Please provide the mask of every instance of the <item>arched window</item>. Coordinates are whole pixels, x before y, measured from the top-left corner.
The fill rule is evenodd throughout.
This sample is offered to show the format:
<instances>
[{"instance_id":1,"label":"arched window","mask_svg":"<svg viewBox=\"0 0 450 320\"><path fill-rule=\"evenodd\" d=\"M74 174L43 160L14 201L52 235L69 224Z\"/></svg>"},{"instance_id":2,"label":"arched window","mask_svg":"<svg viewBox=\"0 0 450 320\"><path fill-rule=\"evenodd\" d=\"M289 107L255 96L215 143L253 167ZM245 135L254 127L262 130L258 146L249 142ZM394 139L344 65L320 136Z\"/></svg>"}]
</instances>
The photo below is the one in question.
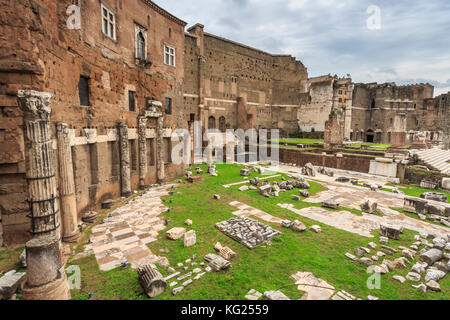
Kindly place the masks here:
<instances>
[{"instance_id":1,"label":"arched window","mask_svg":"<svg viewBox=\"0 0 450 320\"><path fill-rule=\"evenodd\" d=\"M372 101L371 108L374 109L376 108L376 103L374 98Z\"/></svg>"},{"instance_id":2,"label":"arched window","mask_svg":"<svg viewBox=\"0 0 450 320\"><path fill-rule=\"evenodd\" d=\"M213 116L210 116L208 122L208 129L215 129L216 126L215 119Z\"/></svg>"},{"instance_id":3,"label":"arched window","mask_svg":"<svg viewBox=\"0 0 450 320\"><path fill-rule=\"evenodd\" d=\"M137 58L141 59L145 59L145 39L143 34L141 33L143 32L138 32L137 37L137 42L136 46L137 54L136 53Z\"/></svg>"},{"instance_id":4,"label":"arched window","mask_svg":"<svg viewBox=\"0 0 450 320\"><path fill-rule=\"evenodd\" d=\"M226 120L224 116L221 116L219 119L219 129L221 132L225 132L226 130Z\"/></svg>"}]
</instances>

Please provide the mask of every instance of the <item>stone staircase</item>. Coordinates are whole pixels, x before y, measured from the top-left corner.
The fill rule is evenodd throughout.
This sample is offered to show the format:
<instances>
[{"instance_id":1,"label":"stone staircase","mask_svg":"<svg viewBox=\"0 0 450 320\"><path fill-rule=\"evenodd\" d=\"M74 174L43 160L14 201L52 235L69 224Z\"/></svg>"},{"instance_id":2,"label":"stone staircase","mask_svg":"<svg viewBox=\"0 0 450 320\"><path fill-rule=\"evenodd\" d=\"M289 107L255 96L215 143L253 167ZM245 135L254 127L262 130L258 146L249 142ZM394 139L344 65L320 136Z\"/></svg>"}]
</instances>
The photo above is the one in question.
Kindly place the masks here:
<instances>
[{"instance_id":1,"label":"stone staircase","mask_svg":"<svg viewBox=\"0 0 450 320\"><path fill-rule=\"evenodd\" d=\"M434 169L439 171L445 174L450 174L450 150L444 150L434 147L436 148L425 150L417 150L411 151L418 156L418 158Z\"/></svg>"}]
</instances>

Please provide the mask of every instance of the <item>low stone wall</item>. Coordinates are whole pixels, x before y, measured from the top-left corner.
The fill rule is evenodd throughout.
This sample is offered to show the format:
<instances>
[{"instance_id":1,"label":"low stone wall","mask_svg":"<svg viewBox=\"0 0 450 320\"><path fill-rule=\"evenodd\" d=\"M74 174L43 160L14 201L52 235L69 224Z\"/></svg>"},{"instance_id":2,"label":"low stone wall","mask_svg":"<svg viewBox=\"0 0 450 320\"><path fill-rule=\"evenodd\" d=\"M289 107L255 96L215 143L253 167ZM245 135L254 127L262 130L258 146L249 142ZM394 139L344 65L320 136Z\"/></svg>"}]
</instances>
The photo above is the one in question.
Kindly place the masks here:
<instances>
[{"instance_id":1,"label":"low stone wall","mask_svg":"<svg viewBox=\"0 0 450 320\"><path fill-rule=\"evenodd\" d=\"M429 171L415 167L409 167L406 169L405 176L405 182L419 185L424 180L435 182L440 188L442 181L442 179L447 176L437 171Z\"/></svg>"},{"instance_id":2,"label":"low stone wall","mask_svg":"<svg viewBox=\"0 0 450 320\"><path fill-rule=\"evenodd\" d=\"M324 132L301 132L299 138L304 139L324 139Z\"/></svg>"},{"instance_id":3,"label":"low stone wall","mask_svg":"<svg viewBox=\"0 0 450 320\"><path fill-rule=\"evenodd\" d=\"M287 163L292 163L298 166L303 166L310 163L316 166L320 166L365 173L369 173L370 165L370 161L375 159L375 157L361 155L345 155L341 159L334 154L330 155L324 155L320 153L307 152L303 152L299 150L291 149L285 149L281 148L279 152L280 158L280 162Z\"/></svg>"}]
</instances>

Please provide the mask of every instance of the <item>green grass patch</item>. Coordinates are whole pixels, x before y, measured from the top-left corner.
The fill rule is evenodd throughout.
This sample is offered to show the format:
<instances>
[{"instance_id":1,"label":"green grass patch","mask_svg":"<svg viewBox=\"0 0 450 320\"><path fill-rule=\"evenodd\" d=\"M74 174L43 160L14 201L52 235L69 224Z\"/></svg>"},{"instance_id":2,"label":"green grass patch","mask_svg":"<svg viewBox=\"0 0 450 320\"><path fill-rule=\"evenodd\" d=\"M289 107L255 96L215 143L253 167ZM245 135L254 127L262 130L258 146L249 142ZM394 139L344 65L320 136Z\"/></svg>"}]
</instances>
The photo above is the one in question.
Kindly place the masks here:
<instances>
[{"instance_id":1,"label":"green grass patch","mask_svg":"<svg viewBox=\"0 0 450 320\"><path fill-rule=\"evenodd\" d=\"M25 247L18 247L20 248L12 249L8 249L4 248L0 249L0 274L5 273L9 271L14 269L18 271L19 270L23 271L24 270L20 268L18 264L19 257L22 252L23 252L24 248Z\"/></svg>"},{"instance_id":2,"label":"green grass patch","mask_svg":"<svg viewBox=\"0 0 450 320\"><path fill-rule=\"evenodd\" d=\"M410 299L438 299L447 300L450 284L448 277L441 281L442 293L429 292L425 294L412 288L412 281L401 284L391 279L393 275L398 274L405 276L408 270L395 271L382 276L381 290L369 290L366 283L370 275L366 273L367 266L351 261L343 255L378 239L378 233L371 239L337 229L297 215L290 211L279 207L277 203L292 203L297 208L319 205L290 199L292 194L300 195L297 189L284 193L280 193L280 197L265 198L259 195L257 191L238 191L239 185L224 189L223 185L243 180L239 173L239 165L220 165L216 166L220 177L212 177L205 174L204 182L193 184L182 184L176 188L174 195L165 198L165 203L173 209L162 216L171 220L169 228L179 226L195 230L197 234L197 245L184 249L182 239L175 241L166 240L164 231L160 234L157 241L148 246L154 254L167 256L173 267L189 258L194 254L198 255L197 262L201 262L206 254L214 252L214 243L219 242L235 251L238 255L232 260L233 268L223 272L206 274L202 279L191 284L176 296L172 296L169 289L154 300L167 300L206 299L217 300L244 299L245 294L252 288L261 292L280 289L292 299L299 299L302 294L289 276L299 271L308 271L328 282L339 290L344 290L362 299L370 295L389 300ZM308 227L316 224L322 226L322 233L317 234L308 230L302 233L297 233L275 224L266 223L283 232L281 236L269 244L250 250L226 236L214 227L215 223L235 217L232 213L236 208L229 205L230 201L239 201L264 211L278 218L302 221ZM90 256L70 263L79 265L82 272L82 289L72 291L72 298L77 299L86 299L91 292L94 299L147 299L139 287L136 270L118 268L108 272L100 272L94 258ZM415 233L406 230L399 241L391 241L389 245L394 247L412 245ZM319 183L311 182L311 196L326 189ZM184 226L185 219L193 219L193 225L189 227ZM161 274L168 275L167 268L159 267ZM214 193L221 195L221 200L213 200ZM260 175L253 172L249 178ZM168 250L168 253L160 253L161 249Z\"/></svg>"},{"instance_id":3,"label":"green grass patch","mask_svg":"<svg viewBox=\"0 0 450 320\"><path fill-rule=\"evenodd\" d=\"M405 193L405 195L409 196L418 197L420 198L420 195L424 193L429 192L441 193L446 194L448 201L449 204L450 202L450 193L446 192L442 191L444 190L428 189L421 188L418 186L413 185L395 184L390 183L386 185L388 186L397 187L397 188Z\"/></svg>"}]
</instances>

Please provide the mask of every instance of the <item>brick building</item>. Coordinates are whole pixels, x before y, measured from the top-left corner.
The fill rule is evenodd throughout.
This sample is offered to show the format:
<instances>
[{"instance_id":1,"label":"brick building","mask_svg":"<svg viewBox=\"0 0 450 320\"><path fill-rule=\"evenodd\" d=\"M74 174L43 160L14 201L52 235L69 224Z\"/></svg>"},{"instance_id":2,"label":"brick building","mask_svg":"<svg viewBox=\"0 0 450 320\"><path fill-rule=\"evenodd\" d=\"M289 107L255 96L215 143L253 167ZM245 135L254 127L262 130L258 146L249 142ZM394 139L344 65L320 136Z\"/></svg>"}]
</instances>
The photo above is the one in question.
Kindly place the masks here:
<instances>
[{"instance_id":1,"label":"brick building","mask_svg":"<svg viewBox=\"0 0 450 320\"><path fill-rule=\"evenodd\" d=\"M36 235L61 229L65 241L77 240L77 224L83 213L97 209L104 200L128 195L134 190L183 174L184 166L173 165L171 157L172 143L170 137L175 129L189 129L192 133L194 121L201 121L204 129L279 129L284 136L296 131L327 131L327 136L333 138L337 127L340 133L331 144L338 146L343 138L372 142L389 143L394 117L400 112L405 113L410 143L417 131L426 131L429 140L448 140L450 100L449 93L433 99L433 87L429 85L399 86L392 84L353 84L351 79L326 76L308 79L307 68L293 56L272 54L204 32L204 26L197 24L185 31L186 23L149 0L3 0L0 4L0 243L24 243L30 236L30 229ZM53 222L55 230L38 229Z\"/></svg>"},{"instance_id":2,"label":"brick building","mask_svg":"<svg viewBox=\"0 0 450 320\"><path fill-rule=\"evenodd\" d=\"M356 84L354 89L352 110L351 139L355 141L360 141L390 144L393 130L395 116L400 113L404 113L406 117L407 143L410 144L414 141L415 134L420 131L428 132L428 139L436 141L442 140L443 136L433 125L434 113L434 108L427 106L433 98L434 87L429 84L420 84L414 85L398 86L394 83L389 83L381 84L374 83L370 84Z\"/></svg>"},{"instance_id":3,"label":"brick building","mask_svg":"<svg viewBox=\"0 0 450 320\"><path fill-rule=\"evenodd\" d=\"M306 99L305 86L308 78L306 67L290 55L275 55L204 32L204 25L197 24L187 30L185 44L185 71L184 104L193 119L202 121L203 128L215 128L223 131L228 128L257 129L279 128L284 135L298 129L297 113L302 101Z\"/></svg>"},{"instance_id":4,"label":"brick building","mask_svg":"<svg viewBox=\"0 0 450 320\"><path fill-rule=\"evenodd\" d=\"M35 181L57 185L56 202L51 211L60 206L63 234L66 239L75 238L74 226L65 226L66 215L76 214L71 223L80 220L82 213L97 208L102 201L125 194L149 184L182 174L184 168L172 165L170 157L171 147L170 134L173 129L187 126L189 114L183 111L184 53L184 22L148 0L108 0L92 1L42 0L7 0L0 2L0 224L6 243L23 243L30 235L30 204L26 202L33 196L32 186ZM39 141L32 141L30 123L47 124L41 116L47 112L47 102L51 109L48 125L52 150L47 150L50 163L55 176L32 176L35 152L31 148L40 148ZM25 93L23 105L25 109L39 106L39 115L19 107L17 95L19 90L34 90L39 93ZM68 27L76 25L70 5L81 7L81 29L72 29ZM35 199L33 214L40 214L35 207L48 204L49 199ZM61 151L60 143L68 145L67 152ZM47 95L38 92L48 92L53 96L47 101ZM46 137L42 130L40 137Z\"/></svg>"},{"instance_id":5,"label":"brick building","mask_svg":"<svg viewBox=\"0 0 450 320\"><path fill-rule=\"evenodd\" d=\"M427 140L437 143L448 140L449 118L448 94L433 98L434 87L429 84L422 84L398 86L394 83L379 84L375 83L366 84L360 83L354 84L351 79L328 75L308 79L307 88L308 99L299 109L298 120L301 132L325 132L325 124L334 108L341 108L345 119L345 131L344 138L353 141L358 141L390 144L394 127L395 116L401 113L406 115L407 144L412 144L417 138L417 134L421 132L425 135Z\"/></svg>"}]
</instances>

